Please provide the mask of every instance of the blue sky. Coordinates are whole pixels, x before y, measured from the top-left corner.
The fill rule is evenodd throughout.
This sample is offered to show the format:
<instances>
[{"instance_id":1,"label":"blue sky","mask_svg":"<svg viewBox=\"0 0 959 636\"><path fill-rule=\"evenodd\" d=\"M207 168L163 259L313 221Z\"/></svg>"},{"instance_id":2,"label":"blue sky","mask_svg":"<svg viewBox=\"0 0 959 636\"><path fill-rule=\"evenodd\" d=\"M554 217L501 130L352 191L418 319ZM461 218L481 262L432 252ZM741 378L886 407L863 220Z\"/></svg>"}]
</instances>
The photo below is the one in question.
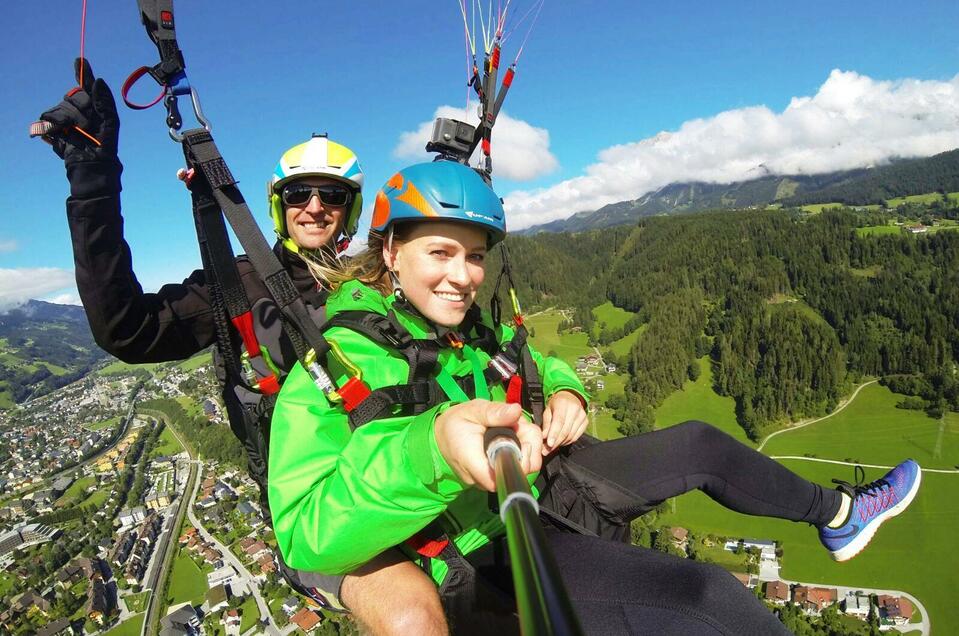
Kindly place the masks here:
<instances>
[{"instance_id":1,"label":"blue sky","mask_svg":"<svg viewBox=\"0 0 959 636\"><path fill-rule=\"evenodd\" d=\"M511 227L525 226L640 195L671 180L738 180L759 169L812 172L882 162L894 154L924 155L959 146L959 42L955 37L959 2L865 2L838 6L833 2L546 2L526 47L493 142L497 191L506 197ZM180 1L176 4L178 35L192 83L198 89L217 140L261 226L269 233L263 186L281 152L319 130L354 148L367 172L367 201L393 171L416 160L422 132L441 107L463 108L466 93L463 31L456 0L360 3ZM73 85L72 61L79 51L80 0L57 3L54 17L39 20L35 5L14 2L5 7L9 29L1 45L6 90L2 102L3 182L0 197L0 308L31 297L66 300L74 296L71 246L63 209L68 190L61 163L44 143L27 138L27 125ZM137 274L147 291L183 278L199 264L187 193L173 177L182 160L181 149L166 136L163 110L133 111L121 106L121 158L124 164L123 210ZM155 62L156 51L139 24L135 1L88 0L86 51L95 71L116 90L133 68ZM511 61L526 31L521 25L504 47L505 61ZM530 0L512 0L514 21L531 6ZM135 97L152 96L158 88L146 77Z\"/></svg>"}]
</instances>

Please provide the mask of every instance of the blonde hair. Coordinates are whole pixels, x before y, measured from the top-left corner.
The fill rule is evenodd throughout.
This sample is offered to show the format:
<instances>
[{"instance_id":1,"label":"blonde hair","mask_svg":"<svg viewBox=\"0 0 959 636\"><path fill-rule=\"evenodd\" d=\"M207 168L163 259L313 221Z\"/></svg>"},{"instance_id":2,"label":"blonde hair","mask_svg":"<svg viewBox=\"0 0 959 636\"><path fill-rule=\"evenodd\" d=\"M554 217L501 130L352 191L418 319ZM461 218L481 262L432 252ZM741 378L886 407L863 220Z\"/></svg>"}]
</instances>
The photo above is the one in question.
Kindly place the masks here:
<instances>
[{"instance_id":1,"label":"blonde hair","mask_svg":"<svg viewBox=\"0 0 959 636\"><path fill-rule=\"evenodd\" d=\"M385 296L391 294L393 290L387 266L383 259L384 236L371 233L366 249L358 254L348 258L336 258L325 250L302 255L311 273L319 284L330 289L335 289L344 283L353 280L357 280L375 289Z\"/></svg>"}]
</instances>

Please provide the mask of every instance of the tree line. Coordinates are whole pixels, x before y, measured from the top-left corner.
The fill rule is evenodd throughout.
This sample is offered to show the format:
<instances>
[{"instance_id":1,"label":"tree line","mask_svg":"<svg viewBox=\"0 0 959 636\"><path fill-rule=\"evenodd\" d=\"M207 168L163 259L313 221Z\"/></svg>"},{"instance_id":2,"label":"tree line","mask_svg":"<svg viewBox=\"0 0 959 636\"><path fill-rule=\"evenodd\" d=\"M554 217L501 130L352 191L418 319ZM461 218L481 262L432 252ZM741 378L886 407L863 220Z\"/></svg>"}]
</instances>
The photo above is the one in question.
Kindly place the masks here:
<instances>
[{"instance_id":1,"label":"tree line","mask_svg":"<svg viewBox=\"0 0 959 636\"><path fill-rule=\"evenodd\" d=\"M698 371L697 357L709 353L716 391L735 398L739 422L754 439L779 423L829 412L858 377L908 375L926 380L914 390L930 413L959 409L959 391L952 381L959 349L959 232L944 231L927 235L858 235L857 228L885 222L890 213L845 208L811 215L796 209L724 211L642 219L636 225L568 235L542 235L507 239L521 297L529 307L573 306L573 321L590 334L595 345L605 345L619 331L593 336L591 309L607 301L634 314L629 325L648 324L626 357L614 361L627 365L631 378L624 395L612 405L627 435L650 428L652 409Z\"/></svg>"}]
</instances>

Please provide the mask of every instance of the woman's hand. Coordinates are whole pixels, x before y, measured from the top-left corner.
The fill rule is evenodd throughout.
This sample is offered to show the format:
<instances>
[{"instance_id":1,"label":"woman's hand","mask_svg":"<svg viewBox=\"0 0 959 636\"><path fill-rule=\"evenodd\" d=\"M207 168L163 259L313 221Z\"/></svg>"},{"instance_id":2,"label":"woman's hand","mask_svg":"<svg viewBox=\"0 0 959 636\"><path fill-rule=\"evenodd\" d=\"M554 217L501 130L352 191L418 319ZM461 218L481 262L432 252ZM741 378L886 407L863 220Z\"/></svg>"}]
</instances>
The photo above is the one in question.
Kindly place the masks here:
<instances>
[{"instance_id":1,"label":"woman's hand","mask_svg":"<svg viewBox=\"0 0 959 636\"><path fill-rule=\"evenodd\" d=\"M542 454L547 455L559 447L573 443L584 433L588 424L588 418L582 402L578 395L570 391L562 390L551 396L544 410L543 419L542 437L543 441Z\"/></svg>"},{"instance_id":2,"label":"woman's hand","mask_svg":"<svg viewBox=\"0 0 959 636\"><path fill-rule=\"evenodd\" d=\"M495 476L486 454L484 436L486 429L494 427L506 427L514 430L520 442L522 453L521 467L526 475L540 470L542 459L542 440L539 428L526 419L519 405L492 402L485 400L475 399L468 402L452 406L437 417L434 426L434 434L439 450L461 481L468 486L474 486L490 492L495 492Z\"/></svg>"}]
</instances>

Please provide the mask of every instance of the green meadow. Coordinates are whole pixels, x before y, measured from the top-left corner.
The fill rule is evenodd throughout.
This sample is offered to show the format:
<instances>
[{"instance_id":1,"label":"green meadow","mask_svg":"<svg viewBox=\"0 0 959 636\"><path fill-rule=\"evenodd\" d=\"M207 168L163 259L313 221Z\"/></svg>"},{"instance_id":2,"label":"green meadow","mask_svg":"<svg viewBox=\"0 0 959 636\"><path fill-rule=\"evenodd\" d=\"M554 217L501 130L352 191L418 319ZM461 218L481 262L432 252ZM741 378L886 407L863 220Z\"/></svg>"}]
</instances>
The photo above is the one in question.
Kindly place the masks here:
<instances>
[{"instance_id":1,"label":"green meadow","mask_svg":"<svg viewBox=\"0 0 959 636\"><path fill-rule=\"evenodd\" d=\"M578 357L591 353L592 349L588 344L587 334L580 332L558 334L558 325L563 319L563 315L557 311L547 311L526 318L526 325L531 332L535 330L535 335L531 340L536 350L546 356L551 351L574 368Z\"/></svg>"},{"instance_id":2,"label":"green meadow","mask_svg":"<svg viewBox=\"0 0 959 636\"><path fill-rule=\"evenodd\" d=\"M656 411L656 428L664 428L690 420L700 420L713 425L745 444L755 447L736 420L734 398L717 395L712 387L712 369L708 356L698 359L701 373L695 382L687 380L682 389L671 394Z\"/></svg>"},{"instance_id":3,"label":"green meadow","mask_svg":"<svg viewBox=\"0 0 959 636\"><path fill-rule=\"evenodd\" d=\"M204 365L212 362L212 349L207 349L182 362L177 365L184 371L191 371Z\"/></svg>"},{"instance_id":4,"label":"green meadow","mask_svg":"<svg viewBox=\"0 0 959 636\"><path fill-rule=\"evenodd\" d=\"M952 540L959 517L959 497L955 496L959 475L925 473L919 494L907 512L885 524L867 549L852 560L844 563L833 562L819 542L816 531L806 524L744 515L727 510L701 493L693 492L672 500L674 509L659 519L662 524L687 527L695 534L711 533L723 536L779 540L784 550L781 574L782 578L807 582L904 590L916 596L926 606L936 633L955 633L959 628L959 605L954 603L954 583L959 559L952 548ZM806 478L829 487L832 477L853 481L853 468L796 460L782 460L784 465ZM885 471L866 468L866 480L877 479Z\"/></svg>"},{"instance_id":5,"label":"green meadow","mask_svg":"<svg viewBox=\"0 0 959 636\"><path fill-rule=\"evenodd\" d=\"M631 318L633 314L615 306L609 300L607 302L593 309L592 312L598 327L604 327L608 329L621 328Z\"/></svg>"},{"instance_id":6,"label":"green meadow","mask_svg":"<svg viewBox=\"0 0 959 636\"><path fill-rule=\"evenodd\" d=\"M942 421L931 419L921 411L897 409L896 405L903 397L878 384L870 384L861 390L856 399L834 416L796 430L777 435L769 440L763 450L769 456L812 456L817 458L888 465L892 465L907 457L913 458L924 468L955 468L959 461L959 414L949 412ZM959 489L959 474L955 484Z\"/></svg>"},{"instance_id":7,"label":"green meadow","mask_svg":"<svg viewBox=\"0 0 959 636\"><path fill-rule=\"evenodd\" d=\"M176 454L182 451L183 447L176 438L169 426L165 426L159 437L156 445L150 455L151 457L164 456Z\"/></svg>"}]
</instances>

